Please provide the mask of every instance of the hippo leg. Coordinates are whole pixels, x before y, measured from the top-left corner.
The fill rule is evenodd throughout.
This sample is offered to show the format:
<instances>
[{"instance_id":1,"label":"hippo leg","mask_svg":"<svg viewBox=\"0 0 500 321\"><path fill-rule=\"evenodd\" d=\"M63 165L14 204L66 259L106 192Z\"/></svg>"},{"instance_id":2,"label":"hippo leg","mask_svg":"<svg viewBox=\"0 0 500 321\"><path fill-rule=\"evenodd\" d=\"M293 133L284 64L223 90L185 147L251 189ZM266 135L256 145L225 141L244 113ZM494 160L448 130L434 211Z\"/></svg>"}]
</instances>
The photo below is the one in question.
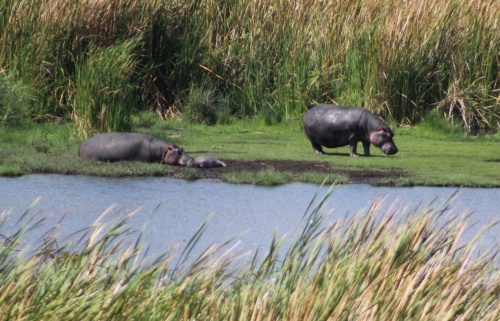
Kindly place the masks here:
<instances>
[{"instance_id":1,"label":"hippo leg","mask_svg":"<svg viewBox=\"0 0 500 321\"><path fill-rule=\"evenodd\" d=\"M357 146L358 142L351 142L350 145L350 156L353 157L358 157L359 155L357 152ZM370 155L371 157L370 150L370 142L366 142L362 141L364 151L364 155L369 157Z\"/></svg>"},{"instance_id":2,"label":"hippo leg","mask_svg":"<svg viewBox=\"0 0 500 321\"><path fill-rule=\"evenodd\" d=\"M350 145L350 156L353 157L358 157L359 155L357 153L357 142L351 142Z\"/></svg>"},{"instance_id":3,"label":"hippo leg","mask_svg":"<svg viewBox=\"0 0 500 321\"><path fill-rule=\"evenodd\" d=\"M362 142L364 150L364 155L367 156L371 156L370 151L370 142L363 142L365 141Z\"/></svg>"},{"instance_id":4,"label":"hippo leg","mask_svg":"<svg viewBox=\"0 0 500 321\"><path fill-rule=\"evenodd\" d=\"M321 145L317 143L313 142L311 142L312 146L314 150L314 153L318 155L324 154L324 152Z\"/></svg>"}]
</instances>

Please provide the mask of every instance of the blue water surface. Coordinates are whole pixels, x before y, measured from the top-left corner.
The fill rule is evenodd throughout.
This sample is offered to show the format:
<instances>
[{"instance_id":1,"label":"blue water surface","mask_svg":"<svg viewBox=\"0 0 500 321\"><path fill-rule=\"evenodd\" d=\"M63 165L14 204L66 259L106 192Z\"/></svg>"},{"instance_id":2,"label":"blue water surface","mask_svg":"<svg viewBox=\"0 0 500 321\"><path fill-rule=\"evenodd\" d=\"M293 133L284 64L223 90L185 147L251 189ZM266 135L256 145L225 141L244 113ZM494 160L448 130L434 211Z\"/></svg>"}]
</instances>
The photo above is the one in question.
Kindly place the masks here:
<instances>
[{"instance_id":1,"label":"blue water surface","mask_svg":"<svg viewBox=\"0 0 500 321\"><path fill-rule=\"evenodd\" d=\"M243 253L253 253L258 249L265 252L270 245L274 232L279 236L286 235L288 240L297 235L305 223L304 215L314 197L320 198L327 193L328 188L312 184L296 183L273 187L228 184L217 180L205 180L189 181L159 177L144 177L110 178L51 174L47 175L27 175L14 178L0 177L0 212L4 218L1 234L13 233L19 225L18 221L26 211L30 214L24 218L23 222L34 214L39 218L47 218L42 226L26 235L25 243L35 242L49 230L55 228L50 234L58 237L63 243L69 240L77 241L77 236L72 234L91 225L98 219L103 222L118 220L133 214L128 220L128 226L136 232L131 238L136 237L142 231L142 242L150 247L150 253L163 253L171 247L184 247L203 222L208 221L206 229L197 246L198 252L212 244L221 243L234 238L239 242L237 249ZM417 187L374 187L364 184L336 186L324 209L330 222L351 217L358 212L368 209L376 199L383 201L382 212L390 211L392 206L414 208L418 206L422 208L431 201L442 203L458 192L452 204L450 215L470 214L469 221L470 227L464 235L465 242L469 240L482 228L492 222L500 220L500 189ZM480 244L499 246L500 225L496 225L484 234Z\"/></svg>"}]
</instances>

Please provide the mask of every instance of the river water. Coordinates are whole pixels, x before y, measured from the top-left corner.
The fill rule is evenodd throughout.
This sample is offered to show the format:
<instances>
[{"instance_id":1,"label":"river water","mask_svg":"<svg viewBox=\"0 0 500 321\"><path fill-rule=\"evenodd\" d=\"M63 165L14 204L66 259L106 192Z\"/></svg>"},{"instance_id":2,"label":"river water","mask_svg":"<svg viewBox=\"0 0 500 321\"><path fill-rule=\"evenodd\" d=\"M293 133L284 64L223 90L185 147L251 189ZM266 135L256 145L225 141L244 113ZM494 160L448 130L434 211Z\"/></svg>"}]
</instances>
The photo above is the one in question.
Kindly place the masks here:
<instances>
[{"instance_id":1,"label":"river water","mask_svg":"<svg viewBox=\"0 0 500 321\"><path fill-rule=\"evenodd\" d=\"M184 247L203 222L208 219L208 225L197 246L199 252L211 244L222 243L234 237L239 241L238 250L252 254L258 249L265 252L270 245L274 233L281 235L287 234L290 240L304 225L304 214L315 195L323 196L329 188L312 184L296 183L275 187L227 184L216 180L199 180L191 182L182 180L161 177L105 178L101 177L52 175L27 175L15 178L0 177L0 212L5 218L0 234L5 235L16 231L17 221L26 212L37 217L46 219L43 225L27 235L24 242L34 242L48 230L56 227L53 233L63 243L76 237L73 233L89 226L108 210L108 214L99 219L104 222L116 220L135 212L128 220L128 225L135 231L142 231L143 243L150 246L150 253L164 253L171 246ZM325 208L329 221L343 219L368 208L376 199L383 199L383 213L395 204L399 206L422 207L434 199L442 203L459 190L453 204L452 214L470 213L469 221L472 227L465 233L464 240L468 240L487 224L500 219L500 189L409 187L402 188L388 187L374 187L362 184L336 186ZM482 236L482 244L488 246L500 243L500 225L496 225ZM33 207L29 206L38 198Z\"/></svg>"}]
</instances>

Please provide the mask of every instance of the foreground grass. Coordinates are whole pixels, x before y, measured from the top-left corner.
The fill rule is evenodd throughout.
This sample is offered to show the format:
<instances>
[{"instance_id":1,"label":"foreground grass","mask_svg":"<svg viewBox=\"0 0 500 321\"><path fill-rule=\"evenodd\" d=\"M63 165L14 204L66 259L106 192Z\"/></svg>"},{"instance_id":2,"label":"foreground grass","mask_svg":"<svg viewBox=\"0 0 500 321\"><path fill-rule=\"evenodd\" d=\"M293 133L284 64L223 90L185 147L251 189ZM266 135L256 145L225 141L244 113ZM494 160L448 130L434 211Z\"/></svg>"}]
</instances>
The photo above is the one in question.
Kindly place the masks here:
<instances>
[{"instance_id":1,"label":"foreground grass","mask_svg":"<svg viewBox=\"0 0 500 321\"><path fill-rule=\"evenodd\" d=\"M0 233L3 239L0 243L0 320L39 320L56 318L62 320L339 320L498 320L500 316L500 272L497 255L498 248L477 250L472 242L464 246L458 239L466 227L464 220L450 219L446 213L447 205L431 204L423 208L406 211L402 208L392 209L386 214L380 212L380 202L349 220L326 225L323 208L327 195L308 213L302 233L286 248L282 248L283 240L274 239L265 255L256 255L254 260L244 265L237 264L237 254L222 245L212 245L197 258L190 257L190 251L203 231L203 225L179 257L169 251L158 259L141 259L139 242L128 242L126 220L107 225L95 224L86 231L78 243L62 247L47 233L32 256L21 250L20 238L40 222L26 224L15 233L5 228L6 216L2 215L0 221Z\"/></svg>"}]
</instances>

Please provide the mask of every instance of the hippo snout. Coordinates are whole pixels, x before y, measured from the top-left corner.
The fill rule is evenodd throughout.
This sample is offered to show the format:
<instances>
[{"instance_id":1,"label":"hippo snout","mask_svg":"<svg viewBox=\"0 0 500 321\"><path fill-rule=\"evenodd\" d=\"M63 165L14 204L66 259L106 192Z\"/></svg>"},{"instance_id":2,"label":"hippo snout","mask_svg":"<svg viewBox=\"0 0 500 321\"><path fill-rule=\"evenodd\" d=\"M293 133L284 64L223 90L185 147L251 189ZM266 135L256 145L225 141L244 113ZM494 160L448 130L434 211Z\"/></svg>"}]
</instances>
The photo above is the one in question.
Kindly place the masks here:
<instances>
[{"instance_id":1,"label":"hippo snout","mask_svg":"<svg viewBox=\"0 0 500 321\"><path fill-rule=\"evenodd\" d=\"M187 166L190 160L192 160L192 157L191 157L183 151L183 149L175 145L170 145L166 150L166 152L164 158L163 163L171 165L174 165Z\"/></svg>"},{"instance_id":2,"label":"hippo snout","mask_svg":"<svg viewBox=\"0 0 500 321\"><path fill-rule=\"evenodd\" d=\"M184 166L191 167L194 160L194 158L184 153L183 154L179 159L177 164L181 166Z\"/></svg>"},{"instance_id":3,"label":"hippo snout","mask_svg":"<svg viewBox=\"0 0 500 321\"><path fill-rule=\"evenodd\" d=\"M398 149L394 143L393 142L391 143L386 143L381 147L379 148L387 155L393 155L397 153L398 151Z\"/></svg>"}]
</instances>

